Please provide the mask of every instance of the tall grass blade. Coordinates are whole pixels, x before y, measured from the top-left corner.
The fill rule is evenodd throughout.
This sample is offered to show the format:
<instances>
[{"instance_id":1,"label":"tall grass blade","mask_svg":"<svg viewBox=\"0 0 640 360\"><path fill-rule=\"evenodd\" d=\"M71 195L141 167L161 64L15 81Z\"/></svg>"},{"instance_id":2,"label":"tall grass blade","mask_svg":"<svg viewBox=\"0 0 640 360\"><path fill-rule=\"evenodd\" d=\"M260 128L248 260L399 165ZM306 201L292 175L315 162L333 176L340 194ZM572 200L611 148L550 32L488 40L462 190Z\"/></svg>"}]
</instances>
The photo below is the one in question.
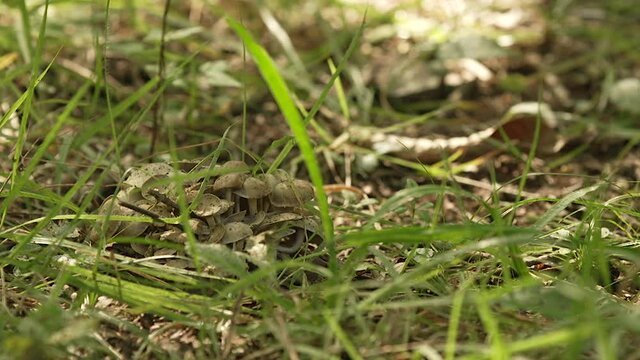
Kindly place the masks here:
<instances>
[{"instance_id":1,"label":"tall grass blade","mask_svg":"<svg viewBox=\"0 0 640 360\"><path fill-rule=\"evenodd\" d=\"M260 72L284 116L293 134L304 159L311 180L315 187L322 225L327 248L329 252L329 266L333 273L337 270L337 264L332 221L329 212L329 207L327 197L323 187L324 183L319 165L304 122L294 103L292 95L270 56L263 47L256 42L253 37L241 23L231 17L227 17L228 24L242 40L256 63Z\"/></svg>"}]
</instances>

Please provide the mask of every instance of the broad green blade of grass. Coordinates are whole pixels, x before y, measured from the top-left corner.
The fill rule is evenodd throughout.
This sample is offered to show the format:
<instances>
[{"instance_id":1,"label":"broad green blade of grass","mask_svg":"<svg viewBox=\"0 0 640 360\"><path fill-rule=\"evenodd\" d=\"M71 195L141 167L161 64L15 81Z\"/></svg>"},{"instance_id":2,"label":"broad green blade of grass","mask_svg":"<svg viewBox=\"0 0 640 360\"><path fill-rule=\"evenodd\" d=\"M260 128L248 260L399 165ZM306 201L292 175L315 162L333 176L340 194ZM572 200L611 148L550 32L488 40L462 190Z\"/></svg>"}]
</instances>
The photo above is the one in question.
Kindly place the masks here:
<instances>
[{"instance_id":1,"label":"broad green blade of grass","mask_svg":"<svg viewBox=\"0 0 640 360\"><path fill-rule=\"evenodd\" d=\"M487 205L475 195L462 190L440 185L422 185L420 186L412 187L398 191L394 195L384 202L363 228L366 229L371 229L375 223L383 219L384 217L398 208L409 202L414 202L423 197L433 195L448 193L458 196L471 198L477 200L486 207Z\"/></svg>"},{"instance_id":2,"label":"broad green blade of grass","mask_svg":"<svg viewBox=\"0 0 640 360\"><path fill-rule=\"evenodd\" d=\"M60 196L47 189L37 188L33 182L28 178L25 183L30 186L34 190L23 190L19 192L17 196L23 198L37 199L38 200L51 203L58 203L63 200ZM63 206L69 209L74 212L80 211L78 206L71 202L64 202ZM10 191L2 191L0 194L0 198L6 198Z\"/></svg>"},{"instance_id":3,"label":"broad green blade of grass","mask_svg":"<svg viewBox=\"0 0 640 360\"><path fill-rule=\"evenodd\" d=\"M169 267L149 260L144 258L133 258L123 255L115 253L107 254L108 261L118 261L117 268L124 270L128 269L133 272L151 274L156 277L178 283L194 286L198 285L200 280L212 281L213 280L224 284L235 281L234 280L211 274L173 267ZM78 266L83 265L90 266L94 265L98 250L94 247L73 241L56 239L56 238L37 236L32 239L34 244L53 246L66 249L71 250L77 255ZM153 240L140 238L138 243L168 247L168 244ZM118 242L121 239L114 239Z\"/></svg>"},{"instance_id":4,"label":"broad green blade of grass","mask_svg":"<svg viewBox=\"0 0 640 360\"><path fill-rule=\"evenodd\" d=\"M267 266L262 267L250 273L246 276L239 279L234 283L229 285L220 292L220 296L224 298L229 296L229 294L236 294L249 289L253 286L259 285L269 278L275 273L287 269L298 269L312 272L327 278L333 274L325 267L317 265L315 265L303 258L296 258L298 259L285 260L279 261Z\"/></svg>"},{"instance_id":5,"label":"broad green blade of grass","mask_svg":"<svg viewBox=\"0 0 640 360\"><path fill-rule=\"evenodd\" d=\"M29 95L29 91L26 91L15 101L3 115L0 121L0 129L4 127L13 114L22 106ZM51 62L37 77L34 82L33 85L34 88L38 86L38 85L42 80L50 69L53 62Z\"/></svg>"},{"instance_id":6,"label":"broad green blade of grass","mask_svg":"<svg viewBox=\"0 0 640 360\"><path fill-rule=\"evenodd\" d=\"M42 21L40 27L36 51L34 56L30 59L32 67L30 83L26 91L26 96L22 110L22 114L20 123L20 127L14 151L14 156L12 164L11 177L12 180L11 185L12 190L18 184L16 180L19 174L19 168L22 161L23 151L23 147L26 140L27 132L27 125L29 121L33 98L38 81L38 73L44 48L47 19L48 19L49 0L46 0L42 17ZM2 217L0 220L0 227L2 227L6 214L6 208L2 208ZM26 5L22 1L22 10L24 11ZM49 68L55 60L55 58L48 64Z\"/></svg>"},{"instance_id":7,"label":"broad green blade of grass","mask_svg":"<svg viewBox=\"0 0 640 360\"><path fill-rule=\"evenodd\" d=\"M159 81L159 77L154 77L128 97L112 108L112 111L95 121L93 125L75 139L72 146L76 149L86 143L89 139L93 138L98 132L104 129L111 124L111 121L117 118L130 108L139 103L142 98L149 93L153 92Z\"/></svg>"},{"instance_id":8,"label":"broad green blade of grass","mask_svg":"<svg viewBox=\"0 0 640 360\"><path fill-rule=\"evenodd\" d=\"M350 359L358 360L363 358L358 351L343 328L340 325L333 315L327 311L323 312L323 316L329 327L333 332L336 337L342 345L345 351L349 356Z\"/></svg>"},{"instance_id":9,"label":"broad green blade of grass","mask_svg":"<svg viewBox=\"0 0 640 360\"><path fill-rule=\"evenodd\" d=\"M62 113L58 117L55 123L42 142L38 147L35 153L22 173L20 177L14 177L13 180L11 189L4 200L1 208L3 212L7 209L19 194L23 186L39 164L46 152L48 148L58 136L58 132L62 129L63 125L68 121L72 111L76 109L80 101L89 88L91 82L86 82L80 88L69 102ZM0 221L0 228L2 224Z\"/></svg>"},{"instance_id":10,"label":"broad green blade of grass","mask_svg":"<svg viewBox=\"0 0 640 360\"><path fill-rule=\"evenodd\" d=\"M490 358L496 360L508 360L510 356L509 350L506 346L499 325L498 318L490 307L489 300L485 297L484 293L480 293L475 298L476 309L478 313L491 342L491 353Z\"/></svg>"},{"instance_id":11,"label":"broad green blade of grass","mask_svg":"<svg viewBox=\"0 0 640 360\"><path fill-rule=\"evenodd\" d=\"M350 115L347 98L340 79L339 75L335 82L336 88L336 95L338 98L343 117L345 118L348 123L350 123ZM332 60L328 58L328 65L332 75L336 74L337 70Z\"/></svg>"},{"instance_id":12,"label":"broad green blade of grass","mask_svg":"<svg viewBox=\"0 0 640 360\"><path fill-rule=\"evenodd\" d=\"M464 302L466 289L471 285L473 278L472 276L471 279L464 282L460 288L456 291L452 301L448 327L445 351L446 360L452 360L455 358L456 348L456 342L458 335L463 304Z\"/></svg>"},{"instance_id":13,"label":"broad green blade of grass","mask_svg":"<svg viewBox=\"0 0 640 360\"><path fill-rule=\"evenodd\" d=\"M423 226L403 227L396 227L379 230L366 230L348 233L342 239L344 248L366 246L378 243L391 244L427 244L433 241L445 241L454 244L464 243L468 241L499 234L503 235L516 234L537 234L534 231L516 227L496 226L493 224L444 224L431 229Z\"/></svg>"},{"instance_id":14,"label":"broad green blade of grass","mask_svg":"<svg viewBox=\"0 0 640 360\"><path fill-rule=\"evenodd\" d=\"M527 229L521 229L521 231L515 231L509 234L483 238L479 240L468 241L453 250L442 252L433 257L427 262L422 263L381 286L372 292L363 300L357 306L358 309L362 309L375 303L396 291L405 291L413 286L417 285L437 275L443 271L442 266L455 264L457 259L468 254L478 251L485 251L491 249L499 249L511 245L529 243L535 238L536 234ZM443 234L442 239L451 242L456 239L448 238Z\"/></svg>"},{"instance_id":15,"label":"broad green blade of grass","mask_svg":"<svg viewBox=\"0 0 640 360\"><path fill-rule=\"evenodd\" d=\"M119 299L132 305L143 308L148 311L152 311L162 313L168 310L178 311L188 313L198 313L202 311L208 311L222 314L222 310L213 305L212 299L205 296L192 294L175 290L171 291L145 285L138 284L106 275L99 274L87 269L78 266L66 265L63 270L75 275L70 278L71 283L84 287L91 288L98 292L109 296L115 299Z\"/></svg>"},{"instance_id":16,"label":"broad green blade of grass","mask_svg":"<svg viewBox=\"0 0 640 360\"><path fill-rule=\"evenodd\" d=\"M320 95L304 118L304 123L307 124L312 121L312 120L317 113L327 97L335 82L343 72L348 62L360 41L364 28L366 16L366 11L362 21L356 33L353 37L343 57L335 69L326 85L324 86ZM288 142L278 156L269 170L269 172L273 172L275 166L278 166L287 156L293 147L293 142Z\"/></svg>"},{"instance_id":17,"label":"broad green blade of grass","mask_svg":"<svg viewBox=\"0 0 640 360\"><path fill-rule=\"evenodd\" d=\"M34 53L33 42L30 31L31 31L31 23L29 14L29 10L27 8L26 0L20 0L22 1L17 1L20 11L22 26L20 27L16 26L16 28L21 28L22 33L18 34L18 41L23 58L26 63L30 63L33 61L33 57L32 57Z\"/></svg>"},{"instance_id":18,"label":"broad green blade of grass","mask_svg":"<svg viewBox=\"0 0 640 360\"><path fill-rule=\"evenodd\" d=\"M567 195L555 204L540 217L533 226L536 229L541 230L547 225L554 219L556 219L558 215L572 203L577 200L594 191L600 188L604 184L600 183L599 184L593 185L589 187L577 190Z\"/></svg>"},{"instance_id":19,"label":"broad green blade of grass","mask_svg":"<svg viewBox=\"0 0 640 360\"><path fill-rule=\"evenodd\" d=\"M590 322L581 326L560 329L551 331L543 334L530 337L526 339L515 341L508 344L509 353L515 353L536 350L542 350L552 346L563 346L568 343L585 340L593 335L594 329L593 325Z\"/></svg>"},{"instance_id":20,"label":"broad green blade of grass","mask_svg":"<svg viewBox=\"0 0 640 360\"><path fill-rule=\"evenodd\" d=\"M276 101L296 140L304 160L312 182L314 184L323 228L324 238L329 254L329 267L334 274L337 270L337 263L332 220L329 213L329 207L327 197L323 188L324 184L321 171L309 136L306 130L306 125L296 107L289 89L272 59L265 49L255 41L253 37L241 23L231 17L227 17L228 24L242 40L245 44L249 53L254 60L272 95Z\"/></svg>"}]
</instances>

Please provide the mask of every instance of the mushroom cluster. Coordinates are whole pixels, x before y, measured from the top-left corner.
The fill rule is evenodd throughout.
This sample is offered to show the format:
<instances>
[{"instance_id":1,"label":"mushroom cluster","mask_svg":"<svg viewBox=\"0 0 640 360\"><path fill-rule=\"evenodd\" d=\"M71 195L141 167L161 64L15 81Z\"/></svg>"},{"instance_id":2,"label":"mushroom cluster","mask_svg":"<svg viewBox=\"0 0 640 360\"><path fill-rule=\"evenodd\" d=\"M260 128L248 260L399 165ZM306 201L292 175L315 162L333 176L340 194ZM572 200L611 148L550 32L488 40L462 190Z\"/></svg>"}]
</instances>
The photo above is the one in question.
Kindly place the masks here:
<instances>
[{"instance_id":1,"label":"mushroom cluster","mask_svg":"<svg viewBox=\"0 0 640 360\"><path fill-rule=\"evenodd\" d=\"M318 221L311 208L306 205L314 198L314 188L309 182L294 178L283 170L277 170L273 173L252 175L250 167L242 161L229 161L221 165L212 166L188 162L172 165L164 163L151 163L127 170L120 191L106 198L98 209L98 214L103 215L89 233L89 240L96 241L102 233L106 238L121 237L141 237L163 241L182 243L187 242L187 231L191 231L198 242L227 245L231 249L250 253L255 245L265 245L271 248L278 257L292 256L307 249L309 244L319 245L322 240L320 235ZM181 255L176 249L132 243L131 249L142 256ZM188 229L182 224L171 224L165 219L177 217L186 212L188 216ZM146 217L148 221L119 221L121 217L111 219L114 215ZM190 265L179 258L167 261L168 265L184 267Z\"/></svg>"}]
</instances>

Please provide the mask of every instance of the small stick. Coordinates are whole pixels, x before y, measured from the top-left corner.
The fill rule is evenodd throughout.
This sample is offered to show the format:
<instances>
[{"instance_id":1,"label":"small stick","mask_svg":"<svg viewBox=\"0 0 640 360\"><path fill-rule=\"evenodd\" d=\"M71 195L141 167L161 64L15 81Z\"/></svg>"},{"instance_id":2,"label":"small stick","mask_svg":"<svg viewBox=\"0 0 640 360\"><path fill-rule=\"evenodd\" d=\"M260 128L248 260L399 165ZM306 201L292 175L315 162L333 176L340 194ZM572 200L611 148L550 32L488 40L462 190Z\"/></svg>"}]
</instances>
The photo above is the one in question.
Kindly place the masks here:
<instances>
[{"instance_id":1,"label":"small stick","mask_svg":"<svg viewBox=\"0 0 640 360\"><path fill-rule=\"evenodd\" d=\"M159 215L149 210L140 207L134 204L121 200L119 200L119 204L124 207L134 211L150 217L154 220L162 222L166 224L160 217Z\"/></svg>"},{"instance_id":2,"label":"small stick","mask_svg":"<svg viewBox=\"0 0 640 360\"><path fill-rule=\"evenodd\" d=\"M174 201L165 195L154 189L150 189L149 192L152 195L159 201L168 206L172 208L178 212L180 212L180 206Z\"/></svg>"}]
</instances>

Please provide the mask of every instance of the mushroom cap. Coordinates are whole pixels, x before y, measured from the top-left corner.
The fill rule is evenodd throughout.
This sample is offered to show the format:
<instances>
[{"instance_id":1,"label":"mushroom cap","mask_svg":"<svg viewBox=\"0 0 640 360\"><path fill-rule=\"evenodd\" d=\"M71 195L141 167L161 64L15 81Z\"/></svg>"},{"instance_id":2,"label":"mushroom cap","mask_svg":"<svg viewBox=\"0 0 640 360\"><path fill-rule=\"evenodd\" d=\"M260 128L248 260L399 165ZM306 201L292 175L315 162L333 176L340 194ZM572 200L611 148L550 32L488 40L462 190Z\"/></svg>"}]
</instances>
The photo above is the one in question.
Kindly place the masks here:
<instances>
[{"instance_id":1,"label":"mushroom cap","mask_svg":"<svg viewBox=\"0 0 640 360\"><path fill-rule=\"evenodd\" d=\"M212 192L218 192L226 190L240 189L243 186L245 179L249 177L249 175L244 173L230 173L219 176L215 181L212 186Z\"/></svg>"},{"instance_id":2,"label":"mushroom cap","mask_svg":"<svg viewBox=\"0 0 640 360\"><path fill-rule=\"evenodd\" d=\"M201 196L198 202L193 208L193 213L199 216L203 217L207 217L226 212L233 204L233 202L227 200L221 199L215 195L206 193ZM191 201L195 199L193 199L187 199Z\"/></svg>"},{"instance_id":3,"label":"mushroom cap","mask_svg":"<svg viewBox=\"0 0 640 360\"><path fill-rule=\"evenodd\" d=\"M155 174L148 177L140 187L141 192L141 196L145 199L153 201L158 199L151 193L153 190L161 194L166 196L173 197L173 193L175 192L174 184L170 183L159 184L160 181L168 177L165 175L155 175Z\"/></svg>"},{"instance_id":4,"label":"mushroom cap","mask_svg":"<svg viewBox=\"0 0 640 360\"><path fill-rule=\"evenodd\" d=\"M234 192L238 196L249 199L258 199L266 196L271 193L271 189L266 182L255 177L249 177L245 179L242 188Z\"/></svg>"},{"instance_id":5,"label":"mushroom cap","mask_svg":"<svg viewBox=\"0 0 640 360\"><path fill-rule=\"evenodd\" d=\"M299 220L303 218L303 216L299 214L290 212L283 212L280 211L268 214L262 222L257 226L256 231L261 232L265 231L270 228L273 228L274 226L278 226L282 223L288 222L294 220Z\"/></svg>"},{"instance_id":6,"label":"mushroom cap","mask_svg":"<svg viewBox=\"0 0 640 360\"><path fill-rule=\"evenodd\" d=\"M156 250L155 250L153 254L155 256L166 256L175 255L177 252L177 250L172 248L160 248Z\"/></svg>"},{"instance_id":7,"label":"mushroom cap","mask_svg":"<svg viewBox=\"0 0 640 360\"><path fill-rule=\"evenodd\" d=\"M244 172L249 171L249 167L244 161L236 160L232 160L225 162L222 166L222 168L227 169L232 169L236 168L241 170Z\"/></svg>"},{"instance_id":8,"label":"mushroom cap","mask_svg":"<svg viewBox=\"0 0 640 360\"><path fill-rule=\"evenodd\" d=\"M243 185L244 181L248 176L247 172L249 171L248 165L242 161L228 161L219 167L219 169L223 170L225 173L219 176L215 181L211 189L215 192L223 190L232 189L238 189Z\"/></svg>"},{"instance_id":9,"label":"mushroom cap","mask_svg":"<svg viewBox=\"0 0 640 360\"><path fill-rule=\"evenodd\" d=\"M173 167L171 165L164 163L149 163L136 168L132 168L128 170L128 175L123 182L126 188L128 186L133 187L142 188L144 183L150 178L155 176L164 177L171 175L174 171Z\"/></svg>"},{"instance_id":10,"label":"mushroom cap","mask_svg":"<svg viewBox=\"0 0 640 360\"><path fill-rule=\"evenodd\" d=\"M245 239L254 234L253 233L249 225L241 222L232 222L224 225L225 227L225 233L223 238L221 242L224 244L231 244Z\"/></svg>"},{"instance_id":11,"label":"mushroom cap","mask_svg":"<svg viewBox=\"0 0 640 360\"><path fill-rule=\"evenodd\" d=\"M271 174L280 182L282 182L287 181L292 179L292 176L286 171L282 169L277 169Z\"/></svg>"},{"instance_id":12,"label":"mushroom cap","mask_svg":"<svg viewBox=\"0 0 640 360\"><path fill-rule=\"evenodd\" d=\"M277 207L298 207L302 205L307 201L312 199L314 195L314 190L312 185L306 181L295 179L292 181L281 182L275 186L270 196L271 204Z\"/></svg>"},{"instance_id":13,"label":"mushroom cap","mask_svg":"<svg viewBox=\"0 0 640 360\"><path fill-rule=\"evenodd\" d=\"M129 222L122 222L118 235L126 237L137 237L141 235L148 229L151 224L146 222L134 221ZM153 205L147 201L141 200L136 203L137 206L146 210L149 210ZM141 216L133 210L123 207L121 215L132 216Z\"/></svg>"},{"instance_id":14,"label":"mushroom cap","mask_svg":"<svg viewBox=\"0 0 640 360\"><path fill-rule=\"evenodd\" d=\"M306 202L314 198L315 190L312 184L307 181L299 179L293 179L293 185L295 186L296 192L303 202Z\"/></svg>"},{"instance_id":15,"label":"mushroom cap","mask_svg":"<svg viewBox=\"0 0 640 360\"><path fill-rule=\"evenodd\" d=\"M148 245L144 244L136 243L131 243L130 245L133 250L137 253L143 256L150 256L152 247Z\"/></svg>"},{"instance_id":16,"label":"mushroom cap","mask_svg":"<svg viewBox=\"0 0 640 360\"><path fill-rule=\"evenodd\" d=\"M270 190L270 191L279 183L283 181L273 174L265 173L267 174L258 174L256 177L266 183Z\"/></svg>"},{"instance_id":17,"label":"mushroom cap","mask_svg":"<svg viewBox=\"0 0 640 360\"><path fill-rule=\"evenodd\" d=\"M159 236L159 239L164 241L168 241L178 243L186 243L187 241L187 237L186 233L181 230L174 228L162 232Z\"/></svg>"},{"instance_id":18,"label":"mushroom cap","mask_svg":"<svg viewBox=\"0 0 640 360\"><path fill-rule=\"evenodd\" d=\"M211 228L211 233L208 240L209 243L220 243L226 233L226 229L224 225L220 224L217 224Z\"/></svg>"},{"instance_id":19,"label":"mushroom cap","mask_svg":"<svg viewBox=\"0 0 640 360\"><path fill-rule=\"evenodd\" d=\"M307 217L302 219L292 221L287 223L287 228L293 230L293 232L285 233L283 235L280 239L277 248L279 252L287 254L294 254L300 250L304 242L308 240L310 242L319 245L323 240L318 223L312 218Z\"/></svg>"},{"instance_id":20,"label":"mushroom cap","mask_svg":"<svg viewBox=\"0 0 640 360\"><path fill-rule=\"evenodd\" d=\"M269 197L271 204L277 207L294 207L300 205L300 202L296 196L293 186L287 182L283 182L278 184L273 188L272 192Z\"/></svg>"}]
</instances>

